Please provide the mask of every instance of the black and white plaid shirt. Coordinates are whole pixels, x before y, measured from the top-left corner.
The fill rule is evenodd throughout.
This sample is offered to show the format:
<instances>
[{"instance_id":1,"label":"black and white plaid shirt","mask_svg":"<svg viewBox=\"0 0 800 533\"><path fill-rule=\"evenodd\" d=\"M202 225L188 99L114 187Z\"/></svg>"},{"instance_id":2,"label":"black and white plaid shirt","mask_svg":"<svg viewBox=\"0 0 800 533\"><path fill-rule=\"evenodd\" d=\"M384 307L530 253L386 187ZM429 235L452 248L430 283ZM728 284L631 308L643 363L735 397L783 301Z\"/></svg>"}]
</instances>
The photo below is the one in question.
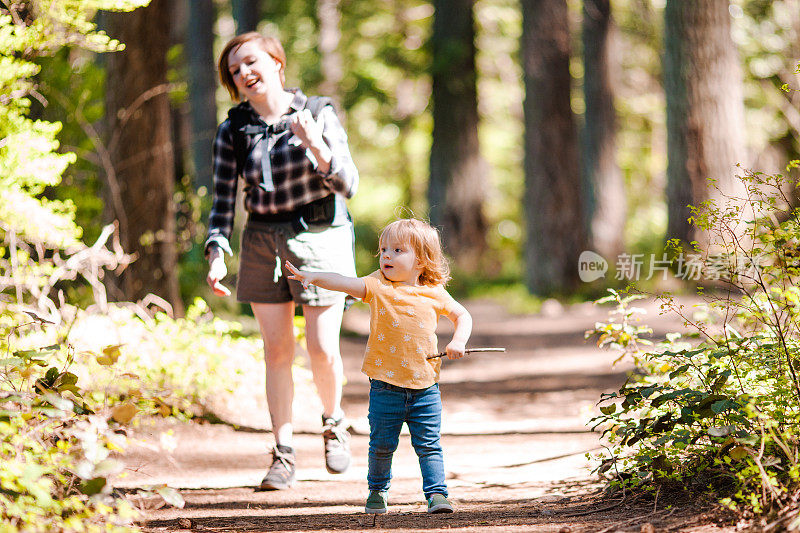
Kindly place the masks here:
<instances>
[{"instance_id":1,"label":"black and white plaid shirt","mask_svg":"<svg viewBox=\"0 0 800 533\"><path fill-rule=\"evenodd\" d=\"M247 213L273 214L293 211L311 202L335 193L351 198L358 187L359 177L349 150L346 134L332 106L325 106L317 118L323 129L323 138L332 152L329 173L317 172L317 164L309 149L303 148L298 137L288 131L257 136L245 161L241 172L244 183L244 206ZM213 199L205 249L212 245L219 246L225 253L232 254L229 241L233 226L238 180L237 165L230 119L225 119L218 128L213 146ZM304 109L307 98L300 90L292 89L295 95L288 115ZM271 168L271 176L264 176L262 158L266 149L273 144L268 161ZM253 124L266 125L248 103L243 103L253 114Z\"/></svg>"}]
</instances>

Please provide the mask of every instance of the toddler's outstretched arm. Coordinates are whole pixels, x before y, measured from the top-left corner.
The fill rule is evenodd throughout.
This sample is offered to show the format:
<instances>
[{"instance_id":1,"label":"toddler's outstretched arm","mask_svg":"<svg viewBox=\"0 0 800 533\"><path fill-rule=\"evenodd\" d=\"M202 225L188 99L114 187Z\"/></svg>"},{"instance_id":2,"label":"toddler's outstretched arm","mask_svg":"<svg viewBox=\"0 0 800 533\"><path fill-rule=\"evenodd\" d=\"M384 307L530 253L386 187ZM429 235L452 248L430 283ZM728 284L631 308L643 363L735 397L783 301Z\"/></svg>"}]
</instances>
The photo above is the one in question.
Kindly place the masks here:
<instances>
[{"instance_id":1,"label":"toddler's outstretched arm","mask_svg":"<svg viewBox=\"0 0 800 533\"><path fill-rule=\"evenodd\" d=\"M366 287L363 279L355 277L344 276L337 273L329 272L320 272L302 271L297 268L287 260L284 264L291 274L287 278L299 281L306 287L310 284L327 289L346 293L356 298L363 299L366 294Z\"/></svg>"}]
</instances>

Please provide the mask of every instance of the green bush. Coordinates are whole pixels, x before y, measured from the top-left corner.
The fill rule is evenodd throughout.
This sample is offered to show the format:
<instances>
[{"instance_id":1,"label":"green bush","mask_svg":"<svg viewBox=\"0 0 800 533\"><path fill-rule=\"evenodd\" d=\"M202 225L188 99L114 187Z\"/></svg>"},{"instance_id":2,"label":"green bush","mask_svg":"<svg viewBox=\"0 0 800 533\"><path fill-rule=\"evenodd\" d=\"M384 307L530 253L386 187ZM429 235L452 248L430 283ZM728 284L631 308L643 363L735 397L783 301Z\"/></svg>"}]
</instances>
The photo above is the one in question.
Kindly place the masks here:
<instances>
[{"instance_id":1,"label":"green bush","mask_svg":"<svg viewBox=\"0 0 800 533\"><path fill-rule=\"evenodd\" d=\"M786 176L747 172L740 177L746 189L746 198L727 198L723 206L709 201L695 210L693 221L709 235L707 248L693 250L704 255L705 278L717 277L711 290L699 289L707 303L690 312L668 294L660 295L663 311L677 313L694 334L687 337L674 333L652 348L639 337L650 331L630 320L639 313L631 303L642 295L614 293L602 301L615 301L620 319L598 324L586 336L596 336L600 345L618 349L635 360L637 371L622 388L601 398L600 414L593 421L611 444L598 471L612 477L615 484L625 487L692 487L710 491L733 509L771 516L787 524L799 525L795 502L800 491L800 379L800 290L797 286L800 263L800 211L796 206L797 181ZM677 242L669 245L678 254L684 252Z\"/></svg>"},{"instance_id":2,"label":"green bush","mask_svg":"<svg viewBox=\"0 0 800 533\"><path fill-rule=\"evenodd\" d=\"M124 450L124 436L118 432L124 427L110 407L90 406L75 374L70 371L71 350L60 345L29 349L16 349L15 343L25 335L25 330L39 326L41 322L31 321L5 330L0 341L0 350L4 355L0 362L0 498L0 519L3 531L49 532L54 531L131 531L137 513L126 500L112 496L109 477L121 471L121 464L112 458L112 452ZM11 320L20 321L20 317L4 310L1 316L4 322ZM57 354L67 360L63 366L51 365Z\"/></svg>"},{"instance_id":3,"label":"green bush","mask_svg":"<svg viewBox=\"0 0 800 533\"><path fill-rule=\"evenodd\" d=\"M104 314L65 306L60 312L73 318L58 326L14 312L0 304L0 461L0 518L10 531L103 530L114 531L135 528L136 509L122 496L113 492L113 482L123 471L120 459L128 442L127 435L148 417L175 417L183 420L203 414L217 418L217 409L234 397L236 388L252 385L254 375L263 375L262 343L260 337L240 335L240 325L214 318L204 301L198 299L187 309L186 318L174 319L160 312L151 317L143 308L130 303L112 304ZM183 505L178 492L160 485L144 492L155 492L172 505ZM296 338L302 346L303 322L300 316L296 321Z\"/></svg>"}]
</instances>

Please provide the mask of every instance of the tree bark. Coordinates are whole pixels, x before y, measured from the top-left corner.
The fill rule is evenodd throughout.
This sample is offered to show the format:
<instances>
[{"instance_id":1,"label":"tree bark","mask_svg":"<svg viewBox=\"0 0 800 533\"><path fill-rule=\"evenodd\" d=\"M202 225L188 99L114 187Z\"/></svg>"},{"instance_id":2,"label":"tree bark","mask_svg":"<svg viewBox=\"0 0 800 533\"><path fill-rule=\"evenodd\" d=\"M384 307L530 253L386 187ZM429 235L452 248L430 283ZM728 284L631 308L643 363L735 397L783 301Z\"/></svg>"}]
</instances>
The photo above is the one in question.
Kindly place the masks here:
<instances>
[{"instance_id":1,"label":"tree bark","mask_svg":"<svg viewBox=\"0 0 800 533\"><path fill-rule=\"evenodd\" d=\"M211 195L212 185L212 144L217 125L215 92L216 86L216 69L213 52L213 37L214 9L213 0L192 0L189 12L189 20L186 37L188 70L188 89L190 105L191 149L196 190L204 187L207 194Z\"/></svg>"},{"instance_id":2,"label":"tree bark","mask_svg":"<svg viewBox=\"0 0 800 533\"><path fill-rule=\"evenodd\" d=\"M257 26L260 20L260 0L231 0L233 16L236 26L236 33L239 34L253 31L257 31Z\"/></svg>"},{"instance_id":3,"label":"tree bark","mask_svg":"<svg viewBox=\"0 0 800 533\"><path fill-rule=\"evenodd\" d=\"M587 192L586 212L590 223L589 234L592 247L611 262L624 248L624 230L627 206L624 179L616 161L616 119L614 105L614 93L610 62L613 31L610 0L584 0L582 37L584 52L584 93L586 109L582 148L583 174Z\"/></svg>"},{"instance_id":4,"label":"tree bark","mask_svg":"<svg viewBox=\"0 0 800 533\"><path fill-rule=\"evenodd\" d=\"M339 0L317 0L317 13L319 24L319 42L320 64L323 79L319 86L320 93L334 99L341 106L340 88L343 77L343 69L342 58L339 52L339 45L341 38L341 14L339 10Z\"/></svg>"},{"instance_id":5,"label":"tree bark","mask_svg":"<svg viewBox=\"0 0 800 533\"><path fill-rule=\"evenodd\" d=\"M126 252L135 254L136 260L121 274L121 286L125 299L140 300L151 292L170 303L179 315L182 311L177 276L177 255L175 231L174 180L174 165L170 129L166 55L169 43L170 9L168 0L153 0L148 6L129 13L108 13L108 34L126 44L126 50L108 55L106 102L110 152L117 186L110 194L118 194L118 204L124 205L124 219L126 223L120 228L122 244Z\"/></svg>"},{"instance_id":6,"label":"tree bark","mask_svg":"<svg viewBox=\"0 0 800 533\"><path fill-rule=\"evenodd\" d=\"M665 9L665 34L664 80L667 108L667 154L668 238L676 238L687 243L695 239L704 246L707 237L687 222L691 213L688 205L696 206L708 199L720 200L721 192L708 184L708 177L717 180L717 185L725 194L739 194L742 185L735 178L735 164L744 158L744 113L741 69L737 51L731 36L731 24L728 0L668 0Z\"/></svg>"},{"instance_id":7,"label":"tree bark","mask_svg":"<svg viewBox=\"0 0 800 533\"><path fill-rule=\"evenodd\" d=\"M434 0L435 11L431 41L433 55L432 78L433 136L430 160L430 176L428 194L430 217L433 224L441 227L446 250L454 259L457 266L467 271L475 271L486 245L487 222L483 210L487 177L487 167L480 154L478 135L478 120L473 11L474 0Z\"/></svg>"},{"instance_id":8,"label":"tree bark","mask_svg":"<svg viewBox=\"0 0 800 533\"><path fill-rule=\"evenodd\" d=\"M526 252L527 281L529 289L534 294L545 295L573 291L578 283L578 257L586 247L586 229L580 176L576 127L570 104L570 39L566 0L522 0L523 23L521 49L525 88L524 114L525 128L524 142L525 204L527 239Z\"/></svg>"}]
</instances>

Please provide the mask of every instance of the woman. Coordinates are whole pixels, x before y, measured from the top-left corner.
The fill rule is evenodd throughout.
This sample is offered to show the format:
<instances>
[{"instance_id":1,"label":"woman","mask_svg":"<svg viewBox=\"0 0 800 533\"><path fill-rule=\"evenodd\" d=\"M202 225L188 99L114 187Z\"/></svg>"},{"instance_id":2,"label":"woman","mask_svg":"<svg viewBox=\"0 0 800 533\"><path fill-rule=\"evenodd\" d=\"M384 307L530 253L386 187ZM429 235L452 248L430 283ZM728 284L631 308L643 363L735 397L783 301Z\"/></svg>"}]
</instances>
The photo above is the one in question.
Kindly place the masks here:
<instances>
[{"instance_id":1,"label":"woman","mask_svg":"<svg viewBox=\"0 0 800 533\"><path fill-rule=\"evenodd\" d=\"M283 266L286 259L309 270L330 270L354 276L352 223L344 201L355 193L359 178L347 145L347 138L333 108L316 99L309 100L300 90L284 88L286 57L278 40L252 32L236 36L222 50L218 64L221 81L235 101L242 100L219 126L214 143L214 188L206 250L210 265L207 280L216 295L225 296L231 293L221 282L227 272L223 254L232 254L229 239L232 231L238 180L242 177L248 216L241 242L237 300L250 303L263 336L266 365L266 392L275 442L271 466L260 486L263 491L289 488L295 480L295 459L292 444L292 404L294 389L291 369L294 356L293 318L296 304L301 304L306 322L306 339L314 380L324 411L322 415L326 465L330 473L342 473L350 466L349 440L340 406L343 370L338 343L344 303L343 294L312 287L305 288L297 281L289 280Z\"/></svg>"}]
</instances>

